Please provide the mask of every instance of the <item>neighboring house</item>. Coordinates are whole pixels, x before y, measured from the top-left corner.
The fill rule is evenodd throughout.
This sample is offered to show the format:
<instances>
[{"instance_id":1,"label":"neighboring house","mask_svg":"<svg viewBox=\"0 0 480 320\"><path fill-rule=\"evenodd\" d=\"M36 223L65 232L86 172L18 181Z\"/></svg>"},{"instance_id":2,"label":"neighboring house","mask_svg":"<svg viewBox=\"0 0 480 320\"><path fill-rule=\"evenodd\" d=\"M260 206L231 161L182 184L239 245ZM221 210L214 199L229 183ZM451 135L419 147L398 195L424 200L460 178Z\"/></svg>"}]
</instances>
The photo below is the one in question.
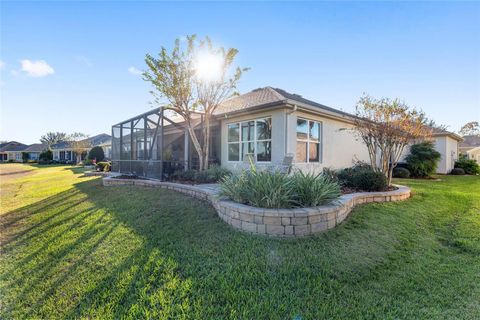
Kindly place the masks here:
<instances>
[{"instance_id":1,"label":"neighboring house","mask_svg":"<svg viewBox=\"0 0 480 320\"><path fill-rule=\"evenodd\" d=\"M468 150L466 153L468 159L474 160L478 163L480 164L480 146Z\"/></svg>"},{"instance_id":2,"label":"neighboring house","mask_svg":"<svg viewBox=\"0 0 480 320\"><path fill-rule=\"evenodd\" d=\"M466 155L468 159L472 159L478 161L476 162L480 163L480 135L470 135L466 136L463 136L463 140L459 145L459 150L460 154L462 154Z\"/></svg>"},{"instance_id":3,"label":"neighboring house","mask_svg":"<svg viewBox=\"0 0 480 320\"><path fill-rule=\"evenodd\" d=\"M106 134L100 134L95 136L84 139L85 145L86 146L83 150L81 157L81 159L77 159L77 157L74 150L73 150L71 142L67 141L62 141L51 146L51 148L53 155L53 160L63 162L63 161L68 162L76 163L84 160L88 154L91 148L95 146L102 146L104 149L104 153L106 148L111 149L111 139L110 135Z\"/></svg>"},{"instance_id":4,"label":"neighboring house","mask_svg":"<svg viewBox=\"0 0 480 320\"><path fill-rule=\"evenodd\" d=\"M450 173L459 157L459 149L458 144L462 141L462 137L454 133L442 130L443 131L438 131L433 134L433 137L435 141L435 148L441 155L441 159L438 165L437 173L446 174Z\"/></svg>"},{"instance_id":5,"label":"neighboring house","mask_svg":"<svg viewBox=\"0 0 480 320\"><path fill-rule=\"evenodd\" d=\"M28 160L38 160L40 153L45 150L47 146L43 144L36 144L28 145L14 141L11 141L0 145L0 161L7 162L5 161L23 162L23 153L28 153Z\"/></svg>"},{"instance_id":6,"label":"neighboring house","mask_svg":"<svg viewBox=\"0 0 480 320\"><path fill-rule=\"evenodd\" d=\"M37 143L39 144L34 144L30 145L25 149L21 152L25 152L28 153L28 159L31 160L35 160L35 161L39 160L39 158L40 154L48 148L46 144Z\"/></svg>"},{"instance_id":7,"label":"neighboring house","mask_svg":"<svg viewBox=\"0 0 480 320\"><path fill-rule=\"evenodd\" d=\"M331 108L277 88L266 87L257 89L224 102L215 112L212 127L210 158L225 167L231 169L241 167L246 154L251 154L257 166L263 167L281 164L287 154L294 155L294 167L307 171L319 172L325 167L337 169L351 166L357 161L369 161L368 152L363 142L353 131L355 116L339 110ZM168 116L162 108L159 108L112 126L112 158L114 171L131 172L141 175L157 178L173 163L175 167L195 167L198 158L182 121ZM445 169L440 173L446 173L451 163L451 150L456 149L456 140L437 135L439 141L447 140L448 148L442 148L442 142L438 143L442 158L446 160Z\"/></svg>"}]
</instances>

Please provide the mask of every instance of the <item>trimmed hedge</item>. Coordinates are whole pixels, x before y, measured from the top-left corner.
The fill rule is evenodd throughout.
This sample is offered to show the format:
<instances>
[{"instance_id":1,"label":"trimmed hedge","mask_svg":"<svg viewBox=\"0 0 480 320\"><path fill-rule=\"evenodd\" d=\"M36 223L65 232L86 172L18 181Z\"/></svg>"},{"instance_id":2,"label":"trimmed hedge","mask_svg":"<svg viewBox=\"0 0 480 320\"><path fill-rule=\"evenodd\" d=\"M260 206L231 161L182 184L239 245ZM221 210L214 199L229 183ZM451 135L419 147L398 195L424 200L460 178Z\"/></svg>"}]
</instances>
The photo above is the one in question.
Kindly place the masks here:
<instances>
[{"instance_id":1,"label":"trimmed hedge","mask_svg":"<svg viewBox=\"0 0 480 320\"><path fill-rule=\"evenodd\" d=\"M102 147L98 146L96 146L89 150L88 157L89 160L93 160L96 159L96 162L102 162L105 158L104 152Z\"/></svg>"},{"instance_id":2,"label":"trimmed hedge","mask_svg":"<svg viewBox=\"0 0 480 320\"><path fill-rule=\"evenodd\" d=\"M346 187L351 188L358 190L371 192L372 191L383 191L387 190L388 186L387 180L384 174L378 171L373 170L368 164L361 163L349 168L340 170L337 174L338 179L341 184Z\"/></svg>"},{"instance_id":3,"label":"trimmed hedge","mask_svg":"<svg viewBox=\"0 0 480 320\"><path fill-rule=\"evenodd\" d=\"M406 168L400 167L398 168L394 168L393 173L393 177L396 178L409 178L410 176L410 171Z\"/></svg>"},{"instance_id":4,"label":"trimmed hedge","mask_svg":"<svg viewBox=\"0 0 480 320\"><path fill-rule=\"evenodd\" d=\"M464 169L460 168L455 168L451 170L450 174L453 175L465 175L465 173Z\"/></svg>"}]
</instances>

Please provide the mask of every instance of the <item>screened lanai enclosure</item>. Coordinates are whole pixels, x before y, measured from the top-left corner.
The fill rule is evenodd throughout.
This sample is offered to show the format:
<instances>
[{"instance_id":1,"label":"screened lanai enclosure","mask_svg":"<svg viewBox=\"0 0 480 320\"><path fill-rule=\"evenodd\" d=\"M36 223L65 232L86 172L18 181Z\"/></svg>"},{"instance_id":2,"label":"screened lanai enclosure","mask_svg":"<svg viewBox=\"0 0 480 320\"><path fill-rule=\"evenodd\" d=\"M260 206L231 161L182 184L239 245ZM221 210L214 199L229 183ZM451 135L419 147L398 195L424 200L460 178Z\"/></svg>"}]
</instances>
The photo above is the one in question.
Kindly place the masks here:
<instances>
[{"instance_id":1,"label":"screened lanai enclosure","mask_svg":"<svg viewBox=\"0 0 480 320\"><path fill-rule=\"evenodd\" d=\"M112 171L122 173L162 180L169 180L175 172L191 169L198 169L199 159L182 118L169 115L167 111L160 107L112 126ZM219 126L215 124L211 127L210 156L210 163L217 163L220 155L220 141ZM196 121L200 125L196 129L197 135L200 139L201 114Z\"/></svg>"}]
</instances>

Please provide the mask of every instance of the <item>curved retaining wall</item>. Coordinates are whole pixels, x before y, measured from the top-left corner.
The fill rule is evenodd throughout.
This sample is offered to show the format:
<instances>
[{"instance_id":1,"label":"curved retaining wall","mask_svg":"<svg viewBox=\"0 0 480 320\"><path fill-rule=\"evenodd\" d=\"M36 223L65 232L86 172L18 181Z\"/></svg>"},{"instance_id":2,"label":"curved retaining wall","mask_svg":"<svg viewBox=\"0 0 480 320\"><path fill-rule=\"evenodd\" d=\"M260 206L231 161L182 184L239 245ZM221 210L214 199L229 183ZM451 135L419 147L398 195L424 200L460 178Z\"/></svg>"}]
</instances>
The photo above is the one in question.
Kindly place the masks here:
<instances>
[{"instance_id":1,"label":"curved retaining wall","mask_svg":"<svg viewBox=\"0 0 480 320\"><path fill-rule=\"evenodd\" d=\"M213 205L221 219L235 228L249 233L275 236L280 237L302 237L318 233L333 228L344 220L355 205L373 202L384 202L405 200L410 197L410 189L396 184L397 190L385 192L365 192L342 195L335 204L317 207L288 209L271 209L257 208L227 200L219 199L215 191L196 186L148 180L132 179L119 179L108 177L103 179L103 186L122 185L137 185L147 187L159 187L181 192L196 198L208 201Z\"/></svg>"}]
</instances>

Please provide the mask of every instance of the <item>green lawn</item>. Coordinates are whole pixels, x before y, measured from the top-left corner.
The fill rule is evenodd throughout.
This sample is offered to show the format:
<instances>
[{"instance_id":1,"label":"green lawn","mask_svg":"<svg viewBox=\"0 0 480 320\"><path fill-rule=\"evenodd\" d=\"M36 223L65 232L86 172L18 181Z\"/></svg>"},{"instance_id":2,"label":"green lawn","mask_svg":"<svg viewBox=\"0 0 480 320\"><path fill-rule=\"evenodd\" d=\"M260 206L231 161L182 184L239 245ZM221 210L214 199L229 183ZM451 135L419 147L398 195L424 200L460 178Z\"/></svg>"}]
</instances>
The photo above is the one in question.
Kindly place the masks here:
<instances>
[{"instance_id":1,"label":"green lawn","mask_svg":"<svg viewBox=\"0 0 480 320\"><path fill-rule=\"evenodd\" d=\"M219 219L210 205L172 191L126 186L104 188L100 179L83 177L81 169L59 166L43 168L10 164L1 166L1 226L2 248L0 266L0 318L83 318L296 319L340 318L345 319L385 318L394 319L480 319L480 177L441 176L441 181L402 180L397 182L413 187L413 198L405 202L363 205L355 209L351 217L336 229L315 237L297 240L283 240L249 235L233 230Z\"/></svg>"}]
</instances>

